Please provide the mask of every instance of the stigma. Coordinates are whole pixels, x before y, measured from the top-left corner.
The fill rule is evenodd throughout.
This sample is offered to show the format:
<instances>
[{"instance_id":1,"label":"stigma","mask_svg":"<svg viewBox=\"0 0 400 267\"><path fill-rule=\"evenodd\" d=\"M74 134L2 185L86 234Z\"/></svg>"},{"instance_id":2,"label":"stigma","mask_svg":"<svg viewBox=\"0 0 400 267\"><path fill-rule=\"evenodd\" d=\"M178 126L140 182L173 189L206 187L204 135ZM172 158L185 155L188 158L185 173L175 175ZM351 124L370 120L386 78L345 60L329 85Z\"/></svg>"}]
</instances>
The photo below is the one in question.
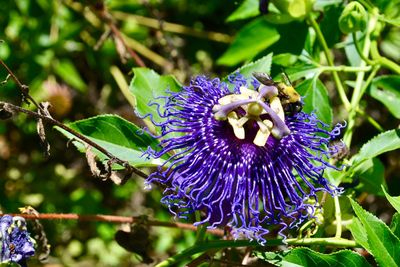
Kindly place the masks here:
<instances>
[{"instance_id":1,"label":"stigma","mask_svg":"<svg viewBox=\"0 0 400 267\"><path fill-rule=\"evenodd\" d=\"M245 124L248 122L257 122L258 130L253 140L254 144L261 147L265 146L270 135L279 140L291 133L285 122L285 113L280 98L278 97L279 93L277 87L263 84L259 86L257 91L249 89L244 86L240 87L240 94L230 94L223 97L218 100L218 104L214 105L213 110L214 119L222 121L228 121L233 130L234 135L239 139L245 139L246 135ZM238 113L240 107L245 112L239 112Z\"/></svg>"}]
</instances>

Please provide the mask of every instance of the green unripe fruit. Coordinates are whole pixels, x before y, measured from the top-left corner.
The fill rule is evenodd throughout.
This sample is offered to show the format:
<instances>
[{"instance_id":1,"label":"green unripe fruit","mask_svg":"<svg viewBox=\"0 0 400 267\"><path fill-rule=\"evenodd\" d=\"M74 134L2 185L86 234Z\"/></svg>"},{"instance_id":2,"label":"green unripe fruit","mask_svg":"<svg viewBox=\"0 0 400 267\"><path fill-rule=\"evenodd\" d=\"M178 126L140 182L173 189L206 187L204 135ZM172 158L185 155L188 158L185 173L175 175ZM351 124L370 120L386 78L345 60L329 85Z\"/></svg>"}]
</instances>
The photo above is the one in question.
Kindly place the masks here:
<instances>
[{"instance_id":1,"label":"green unripe fruit","mask_svg":"<svg viewBox=\"0 0 400 267\"><path fill-rule=\"evenodd\" d=\"M350 2L344 9L340 17L339 18L339 27L342 32L348 34L348 33L352 33L358 31L362 31L366 28L368 17L367 13L365 9L360 3L356 2Z\"/></svg>"},{"instance_id":2,"label":"green unripe fruit","mask_svg":"<svg viewBox=\"0 0 400 267\"><path fill-rule=\"evenodd\" d=\"M309 12L311 12L315 0L273 0L271 1L278 10L283 14L288 15L292 18L295 19L304 19Z\"/></svg>"}]
</instances>

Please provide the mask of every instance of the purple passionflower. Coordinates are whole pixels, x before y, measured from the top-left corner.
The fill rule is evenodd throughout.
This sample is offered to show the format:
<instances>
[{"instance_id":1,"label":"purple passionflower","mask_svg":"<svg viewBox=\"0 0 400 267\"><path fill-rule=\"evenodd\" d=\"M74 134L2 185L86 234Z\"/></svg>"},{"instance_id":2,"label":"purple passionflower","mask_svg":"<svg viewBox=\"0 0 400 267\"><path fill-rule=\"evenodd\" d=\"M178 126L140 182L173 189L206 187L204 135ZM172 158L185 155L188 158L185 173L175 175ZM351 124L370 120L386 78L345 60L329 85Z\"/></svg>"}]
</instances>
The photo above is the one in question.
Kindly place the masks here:
<instances>
[{"instance_id":1,"label":"purple passionflower","mask_svg":"<svg viewBox=\"0 0 400 267\"><path fill-rule=\"evenodd\" d=\"M34 240L32 239L27 231L25 218L18 216L3 215L0 219L0 263L13 262L25 266L26 259L34 255L35 251L34 246Z\"/></svg>"},{"instance_id":2,"label":"purple passionflower","mask_svg":"<svg viewBox=\"0 0 400 267\"><path fill-rule=\"evenodd\" d=\"M163 109L159 109L159 115L166 120L155 125L161 126L160 151L149 149L148 154L155 158L172 155L169 160L147 179L146 184L160 183L166 186L162 200L174 214L184 217L195 211L201 211L204 217L194 225L206 224L210 228L230 226L235 237L242 235L250 239L255 239L262 244L269 225L281 225L280 233L284 238L283 229L296 227L305 220L314 217L314 211L318 204L316 193L322 190L334 196L340 191L323 177L325 167L335 167L328 163L329 155L337 148L329 146L330 142L339 136L342 125L336 125L332 131L313 114L308 114L300 111L286 112L290 96L283 99L276 82L266 86L254 80L249 84L240 74L229 78L232 89L218 79L210 79L200 76L192 80L189 86L184 86L181 92L169 92L170 96L166 97Z\"/></svg>"}]
</instances>

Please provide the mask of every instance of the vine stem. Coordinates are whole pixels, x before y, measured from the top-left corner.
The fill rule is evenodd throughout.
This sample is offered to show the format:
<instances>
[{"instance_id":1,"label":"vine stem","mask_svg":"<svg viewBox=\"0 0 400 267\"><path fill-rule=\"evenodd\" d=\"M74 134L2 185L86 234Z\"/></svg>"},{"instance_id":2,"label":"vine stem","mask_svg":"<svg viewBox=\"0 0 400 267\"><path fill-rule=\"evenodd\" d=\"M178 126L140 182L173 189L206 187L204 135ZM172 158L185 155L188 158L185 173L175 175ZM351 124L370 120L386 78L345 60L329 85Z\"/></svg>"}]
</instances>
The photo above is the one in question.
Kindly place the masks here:
<instances>
[{"instance_id":1,"label":"vine stem","mask_svg":"<svg viewBox=\"0 0 400 267\"><path fill-rule=\"evenodd\" d=\"M190 258L195 255L209 250L217 249L221 249L229 247L263 247L258 243L253 241L243 240L220 240L216 241L211 241L198 244L183 251L179 253L156 265L155 267L164 267L177 266L177 264ZM286 241L279 239L268 240L265 245L266 246L293 245L322 245L338 247L357 247L358 245L355 241L341 238L306 238L302 239L286 239Z\"/></svg>"},{"instance_id":2,"label":"vine stem","mask_svg":"<svg viewBox=\"0 0 400 267\"><path fill-rule=\"evenodd\" d=\"M328 71L337 72L335 71L344 72L367 72L371 70L372 68L369 66L361 67L343 66L319 66L320 71L323 72Z\"/></svg>"},{"instance_id":3,"label":"vine stem","mask_svg":"<svg viewBox=\"0 0 400 267\"><path fill-rule=\"evenodd\" d=\"M376 73L380 66L376 65L365 83L364 80L365 73L361 72L357 73L355 86L351 100L351 108L349 112L348 119L348 127L344 135L343 140L347 147L350 147L354 130L358 106L361 99L367 87L374 77ZM361 49L357 49L357 51L361 52L360 57L366 59L368 59L369 52L371 47L371 43L370 36L372 32L375 28L377 21L377 16L373 14L369 20L366 32L365 37L364 45L362 51L358 51ZM367 63L365 60L360 62L360 67L365 67ZM357 41L359 40L355 39L353 40L357 48L358 46Z\"/></svg>"},{"instance_id":4,"label":"vine stem","mask_svg":"<svg viewBox=\"0 0 400 267\"><path fill-rule=\"evenodd\" d=\"M22 112L34 118L41 119L47 123L57 126L68 132L89 145L95 148L99 151L105 155L114 162L122 166L133 173L134 173L143 178L147 178L147 174L136 168L132 166L126 161L122 160L115 156L104 148L83 135L74 130L62 123L56 120L51 117L46 116L33 111L28 110L10 103L0 101L0 107L8 111Z\"/></svg>"},{"instance_id":5,"label":"vine stem","mask_svg":"<svg viewBox=\"0 0 400 267\"><path fill-rule=\"evenodd\" d=\"M325 39L319 26L315 19L313 17L311 12L307 19L312 27L315 31L318 39L322 47L327 60L328 64L332 69L332 74L340 97L346 110L351 110L351 103L349 102L337 71L334 69L335 67L333 58L331 56L330 51ZM337 223L336 228L336 232L335 237L336 239L340 238L342 233L341 214L340 203L337 195L334 197L335 211L335 218ZM365 66L359 66L364 68ZM358 73L364 73L363 71Z\"/></svg>"},{"instance_id":6,"label":"vine stem","mask_svg":"<svg viewBox=\"0 0 400 267\"><path fill-rule=\"evenodd\" d=\"M196 238L196 239L195 243L197 244L205 241L205 235L207 230L207 226L204 224L202 224L197 227ZM199 211L196 211L195 214L196 221L201 221L201 215Z\"/></svg>"},{"instance_id":7,"label":"vine stem","mask_svg":"<svg viewBox=\"0 0 400 267\"><path fill-rule=\"evenodd\" d=\"M384 128L373 118L369 115L364 112L366 111L364 111L359 108L357 109L357 113L358 113L366 118L370 124L378 130L378 131L383 132L384 130Z\"/></svg>"},{"instance_id":8,"label":"vine stem","mask_svg":"<svg viewBox=\"0 0 400 267\"><path fill-rule=\"evenodd\" d=\"M334 196L335 215L336 223L336 229L335 238L338 239L341 237L342 233L342 226L341 209L339 199L339 197L338 196Z\"/></svg>"},{"instance_id":9,"label":"vine stem","mask_svg":"<svg viewBox=\"0 0 400 267\"><path fill-rule=\"evenodd\" d=\"M133 217L120 216L110 215L89 215L69 214L49 213L44 214L8 214L14 216L19 216L31 220L35 219L44 220L67 220L90 221L96 221L112 223L133 223L144 220L141 216ZM197 231L198 227L191 224L186 223L174 222L165 222L153 220L147 220L146 223L151 226L157 226L164 227L177 228L194 231ZM224 236L224 231L220 229L207 229L208 233L218 236ZM0 214L1 217L6 214Z\"/></svg>"},{"instance_id":10,"label":"vine stem","mask_svg":"<svg viewBox=\"0 0 400 267\"><path fill-rule=\"evenodd\" d=\"M310 13L307 19L307 20L316 33L317 38L322 47L327 60L329 66L331 67L335 67L334 62L332 58L327 44L318 24L314 18L313 19L312 13ZM346 110L349 110L351 106L349 101L347 97L339 76L336 70L332 70L332 75L337 88L337 90L341 99Z\"/></svg>"},{"instance_id":11,"label":"vine stem","mask_svg":"<svg viewBox=\"0 0 400 267\"><path fill-rule=\"evenodd\" d=\"M372 40L371 45L371 56L372 56L374 60L376 60L378 64L389 69L398 74L400 74L400 66L394 62L389 59L385 57L380 55L379 52L378 47L377 40Z\"/></svg>"}]
</instances>

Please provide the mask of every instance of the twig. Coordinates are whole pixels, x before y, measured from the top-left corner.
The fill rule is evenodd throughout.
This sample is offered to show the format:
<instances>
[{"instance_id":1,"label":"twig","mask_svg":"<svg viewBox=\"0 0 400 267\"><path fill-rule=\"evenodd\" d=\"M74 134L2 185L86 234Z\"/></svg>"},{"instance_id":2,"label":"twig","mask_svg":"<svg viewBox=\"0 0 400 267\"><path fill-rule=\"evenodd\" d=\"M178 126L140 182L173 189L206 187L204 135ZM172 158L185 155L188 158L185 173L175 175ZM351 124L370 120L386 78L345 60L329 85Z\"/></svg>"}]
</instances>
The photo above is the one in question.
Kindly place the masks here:
<instances>
[{"instance_id":1,"label":"twig","mask_svg":"<svg viewBox=\"0 0 400 267\"><path fill-rule=\"evenodd\" d=\"M45 112L41 106L29 95L29 87L26 85L21 83L14 73L11 70L5 63L4 61L0 59L0 63L7 71L11 77L16 83L19 88L20 86L21 91L23 95L23 100L25 100L27 99L33 103L37 108L43 112ZM28 102L27 102L28 104L30 103Z\"/></svg>"},{"instance_id":2,"label":"twig","mask_svg":"<svg viewBox=\"0 0 400 267\"><path fill-rule=\"evenodd\" d=\"M10 103L0 101L0 108L3 108L8 111L13 110L11 111L21 112L33 117L40 119L50 124L55 125L70 133L89 145L95 148L102 153L106 155L109 159L118 164L124 167L128 172L130 171L134 173L143 178L147 178L147 175L140 170L132 166L126 161L122 160L118 158L101 146L74 130L70 128L64 124L50 117L36 113L36 112L25 109Z\"/></svg>"},{"instance_id":3,"label":"twig","mask_svg":"<svg viewBox=\"0 0 400 267\"><path fill-rule=\"evenodd\" d=\"M207 39L213 41L227 43L232 43L233 37L227 34L217 32L203 31L199 30L186 26L174 23L163 21L162 24L162 30L167 32L171 32L181 34L193 36L195 37ZM141 25L149 27L156 29L160 29L160 24L159 20L138 15L125 13L120 11L112 11L113 16L118 19L124 21L131 20Z\"/></svg>"},{"instance_id":4,"label":"twig","mask_svg":"<svg viewBox=\"0 0 400 267\"><path fill-rule=\"evenodd\" d=\"M122 35L118 28L115 24L113 20L104 3L92 7L94 8L93 9L98 16L103 20L105 21L108 26L111 30L113 34L123 45L137 65L141 67L146 67L145 63L142 60L137 54L137 53L130 48L126 43L125 40Z\"/></svg>"},{"instance_id":5,"label":"twig","mask_svg":"<svg viewBox=\"0 0 400 267\"><path fill-rule=\"evenodd\" d=\"M12 216L20 216L26 219L54 220L67 220L90 221L96 221L114 223L134 223L139 221L143 221L141 217L132 217L109 215L88 215L70 214L49 213L45 214L9 214ZM174 222L165 222L153 220L148 220L147 223L151 226L158 226L163 227L178 228L188 230L196 231L197 227L191 224L186 223ZM218 236L224 236L224 231L220 229L207 229L208 233Z\"/></svg>"}]
</instances>

